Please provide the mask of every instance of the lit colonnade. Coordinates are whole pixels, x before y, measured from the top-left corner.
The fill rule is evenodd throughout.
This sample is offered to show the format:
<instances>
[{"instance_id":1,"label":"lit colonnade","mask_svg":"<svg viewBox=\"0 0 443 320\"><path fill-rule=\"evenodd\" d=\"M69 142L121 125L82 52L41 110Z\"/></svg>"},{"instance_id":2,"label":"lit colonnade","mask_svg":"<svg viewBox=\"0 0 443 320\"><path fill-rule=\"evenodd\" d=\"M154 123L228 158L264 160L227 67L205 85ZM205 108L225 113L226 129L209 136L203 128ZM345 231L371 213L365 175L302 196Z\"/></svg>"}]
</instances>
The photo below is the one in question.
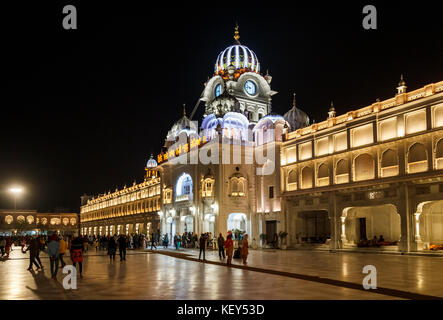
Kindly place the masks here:
<instances>
[{"instance_id":1,"label":"lit colonnade","mask_svg":"<svg viewBox=\"0 0 443 320\"><path fill-rule=\"evenodd\" d=\"M443 216L442 212L443 186L443 81L407 93L405 81L401 79L395 97L384 101L377 101L369 106L337 116L332 104L326 120L287 134L281 150L281 187L283 191L283 210L288 220L288 243L293 247L314 244L321 244L333 248L355 247L363 240L382 235L391 248L403 251L427 250L432 244L443 244Z\"/></svg>"},{"instance_id":2,"label":"lit colonnade","mask_svg":"<svg viewBox=\"0 0 443 320\"><path fill-rule=\"evenodd\" d=\"M81 235L87 235L142 234L150 236L152 232L157 232L159 219L158 213L162 207L161 198L161 180L160 175L156 168L157 164L152 158L147 163L145 180L141 183L137 184L134 182L133 186L118 190L93 198L86 196L82 196L82 204L80 212L81 226Z\"/></svg>"}]
</instances>

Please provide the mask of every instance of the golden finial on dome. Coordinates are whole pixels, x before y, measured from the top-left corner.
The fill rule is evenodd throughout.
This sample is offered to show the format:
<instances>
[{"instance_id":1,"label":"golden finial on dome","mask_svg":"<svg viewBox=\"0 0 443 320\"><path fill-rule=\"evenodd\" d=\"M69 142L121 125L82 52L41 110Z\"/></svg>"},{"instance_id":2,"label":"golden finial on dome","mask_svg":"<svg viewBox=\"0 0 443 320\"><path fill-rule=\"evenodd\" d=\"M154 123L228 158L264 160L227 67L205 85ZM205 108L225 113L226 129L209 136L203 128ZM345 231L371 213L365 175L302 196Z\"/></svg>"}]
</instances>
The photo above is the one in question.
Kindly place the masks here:
<instances>
[{"instance_id":1,"label":"golden finial on dome","mask_svg":"<svg viewBox=\"0 0 443 320\"><path fill-rule=\"evenodd\" d=\"M296 94L294 91L293 96L293 107L296 107Z\"/></svg>"},{"instance_id":2,"label":"golden finial on dome","mask_svg":"<svg viewBox=\"0 0 443 320\"><path fill-rule=\"evenodd\" d=\"M240 43L239 41L240 37L239 32L239 28L238 24L236 24L234 36L234 38L239 45Z\"/></svg>"},{"instance_id":3,"label":"golden finial on dome","mask_svg":"<svg viewBox=\"0 0 443 320\"><path fill-rule=\"evenodd\" d=\"M183 104L183 116L186 116L186 104Z\"/></svg>"}]
</instances>

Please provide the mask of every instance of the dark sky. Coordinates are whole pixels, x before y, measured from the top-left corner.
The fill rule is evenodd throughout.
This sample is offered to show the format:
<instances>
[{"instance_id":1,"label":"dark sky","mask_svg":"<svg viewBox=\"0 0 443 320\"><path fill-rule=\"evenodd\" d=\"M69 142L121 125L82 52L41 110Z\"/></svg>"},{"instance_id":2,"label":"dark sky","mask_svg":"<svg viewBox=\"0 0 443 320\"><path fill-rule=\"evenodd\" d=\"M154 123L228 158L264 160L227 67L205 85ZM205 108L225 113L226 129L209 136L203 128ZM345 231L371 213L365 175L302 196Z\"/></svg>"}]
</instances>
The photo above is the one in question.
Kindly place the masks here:
<instances>
[{"instance_id":1,"label":"dark sky","mask_svg":"<svg viewBox=\"0 0 443 320\"><path fill-rule=\"evenodd\" d=\"M208 76L212 76L214 63L219 52L233 43L233 28L237 20L240 27L241 42L257 53L263 72L268 68L273 77L272 88L279 92L273 99L273 111L282 114L291 108L292 92L297 92L297 105L318 122L325 119L330 101L334 101L338 114L370 104L378 98L385 99L393 96L401 73L405 75L408 87L412 90L443 79L443 26L436 0L408 7L408 2L374 2L378 11L378 29L369 31L362 28L362 4L324 4L313 2L309 7L296 4L290 8L238 7L234 4L212 8L176 7L171 3L166 8L144 7L104 2L94 8L87 1L50 4L41 1L34 5L2 6L2 43L3 61L2 76L7 82L2 91L0 138L0 208L12 208L13 202L7 191L12 184L21 184L27 191L18 202L18 207L48 211L60 206L79 211L79 197L84 193L95 195L142 179L146 162L151 154L159 151L172 124L182 116L182 103L187 103L189 113L199 97ZM62 7L67 4L76 4L78 12L78 30L62 29ZM203 113L202 106L194 118L200 120Z\"/></svg>"}]
</instances>

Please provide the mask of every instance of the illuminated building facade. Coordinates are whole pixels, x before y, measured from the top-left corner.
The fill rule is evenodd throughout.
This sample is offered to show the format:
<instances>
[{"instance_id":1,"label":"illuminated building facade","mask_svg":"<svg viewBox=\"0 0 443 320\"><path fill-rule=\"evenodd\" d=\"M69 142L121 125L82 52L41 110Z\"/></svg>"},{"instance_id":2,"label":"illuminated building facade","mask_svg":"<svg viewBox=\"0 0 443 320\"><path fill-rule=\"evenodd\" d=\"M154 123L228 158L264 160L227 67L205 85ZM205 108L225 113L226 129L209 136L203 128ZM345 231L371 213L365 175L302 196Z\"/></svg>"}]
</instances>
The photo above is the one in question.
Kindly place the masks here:
<instances>
[{"instance_id":1,"label":"illuminated building facade","mask_svg":"<svg viewBox=\"0 0 443 320\"><path fill-rule=\"evenodd\" d=\"M335 249L356 247L375 236L384 238L384 249L410 251L426 249L443 241L443 81L408 93L402 78L396 96L385 101L379 101L367 107L337 116L332 104L326 121L311 125L307 115L297 107L295 96L292 108L283 116L272 113L271 98L277 93L271 89L272 76L260 72L261 66L255 53L239 42L238 30L235 31L235 44L226 48L217 56L213 75L206 83L199 101L205 103L205 112L200 126L191 120L195 109L188 119L185 109L183 115L168 132L162 152L148 161L145 182L93 198L83 197L81 211L81 233L88 234L142 233L150 235L154 231L169 235L170 242L175 234L211 232L215 236L228 230L238 230L249 234L252 247L272 242L275 235L285 231L289 235L283 243L292 248L321 246Z\"/></svg>"},{"instance_id":2,"label":"illuminated building facade","mask_svg":"<svg viewBox=\"0 0 443 320\"><path fill-rule=\"evenodd\" d=\"M10 235L19 234L17 235L25 234L29 235L44 234L48 232L57 232L64 235L74 235L78 233L78 213L39 213L35 210L10 210L4 209L0 211L0 235Z\"/></svg>"},{"instance_id":3,"label":"illuminated building facade","mask_svg":"<svg viewBox=\"0 0 443 320\"><path fill-rule=\"evenodd\" d=\"M236 43L222 51L217 57L213 77L207 81L199 101L205 103L205 113L200 127L184 114L168 132L163 150L156 158L158 164L150 160L157 173L154 179L147 175L143 183L91 199L83 198L81 210L81 229L84 234L142 233L150 235L149 230L159 230L163 234L169 234L169 240L177 233L190 232L195 233L210 232L214 235L230 230L247 232L255 246L261 241L259 235L266 233L266 219L274 220L272 234L281 230L277 222L280 218L280 182L279 170L272 170L273 175L257 176L257 168L272 167L279 163L280 147L283 135L291 129L286 117L271 113L271 99L275 93L270 86L272 78L267 72L264 76L260 72L260 64L254 52L240 43L237 29L235 35ZM300 126L308 122L306 114L294 107L288 114L288 120ZM276 157L259 163L252 161L257 150L274 148ZM197 154L197 162L192 156L196 153L212 154L212 161L205 163ZM233 159L241 154L239 162ZM215 148L220 151L215 157Z\"/></svg>"},{"instance_id":4,"label":"illuminated building facade","mask_svg":"<svg viewBox=\"0 0 443 320\"><path fill-rule=\"evenodd\" d=\"M411 251L428 249L433 245L443 244L443 82L432 84L411 92L406 92L406 85L402 77L395 97L384 101L379 101L367 107L336 116L334 106L330 107L328 120L288 133L281 149L282 203L288 237L288 246L293 247L314 247L314 244L330 248L349 248L365 245L366 241L382 235L385 241L384 249Z\"/></svg>"},{"instance_id":5,"label":"illuminated building facade","mask_svg":"<svg viewBox=\"0 0 443 320\"><path fill-rule=\"evenodd\" d=\"M116 190L96 197L82 196L82 205L80 211L81 227L80 231L82 235L97 235L132 234L136 233L149 234L158 229L158 216L157 214L161 207L161 181L156 168L157 164L155 160L151 158L147 163L145 180L138 184L134 183L131 187L125 187L121 190Z\"/></svg>"}]
</instances>

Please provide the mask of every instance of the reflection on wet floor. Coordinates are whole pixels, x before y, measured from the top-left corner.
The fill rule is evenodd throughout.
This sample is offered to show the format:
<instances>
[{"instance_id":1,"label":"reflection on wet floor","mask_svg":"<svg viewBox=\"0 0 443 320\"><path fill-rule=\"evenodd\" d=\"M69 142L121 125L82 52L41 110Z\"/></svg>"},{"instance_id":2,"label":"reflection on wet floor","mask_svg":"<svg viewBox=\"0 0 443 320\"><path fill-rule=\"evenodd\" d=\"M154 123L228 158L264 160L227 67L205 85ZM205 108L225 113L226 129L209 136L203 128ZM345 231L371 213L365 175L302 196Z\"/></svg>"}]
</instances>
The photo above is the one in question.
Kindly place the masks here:
<instances>
[{"instance_id":1,"label":"reflection on wet floor","mask_svg":"<svg viewBox=\"0 0 443 320\"><path fill-rule=\"evenodd\" d=\"M185 260L158 254L142 252L129 252L126 262L120 262L118 255L115 262L110 263L104 252L89 252L83 267L84 279L78 279L78 290L66 290L61 286L63 275L59 270L58 281L50 280L49 261L46 255L41 256L45 271L26 272L29 257L16 250L10 260L0 261L0 299L392 299L396 297L309 281L263 273ZM364 276L361 271L365 264L376 265L378 273L378 285L393 289L404 290L430 295L443 296L442 275L434 270L442 268L443 258L393 256L370 254L336 253L301 251L250 251L249 266L324 277L332 279L361 283ZM219 261L217 252L207 251L207 260ZM186 254L195 255L194 251L187 250Z\"/></svg>"}]
</instances>

